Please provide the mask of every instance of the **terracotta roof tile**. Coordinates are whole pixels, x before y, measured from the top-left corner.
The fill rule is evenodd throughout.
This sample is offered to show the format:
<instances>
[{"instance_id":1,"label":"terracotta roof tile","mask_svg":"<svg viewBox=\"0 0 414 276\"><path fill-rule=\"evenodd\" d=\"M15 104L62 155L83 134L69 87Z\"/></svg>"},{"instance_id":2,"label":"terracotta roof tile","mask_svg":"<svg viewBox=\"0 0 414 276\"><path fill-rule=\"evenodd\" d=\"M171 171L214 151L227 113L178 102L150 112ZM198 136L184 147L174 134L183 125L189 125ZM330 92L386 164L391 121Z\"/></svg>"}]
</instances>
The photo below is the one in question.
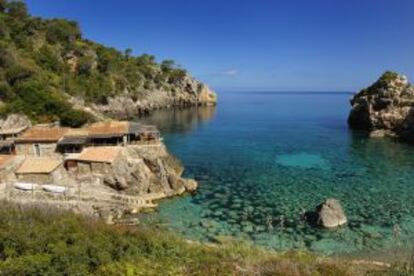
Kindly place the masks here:
<instances>
[{"instance_id":1,"label":"terracotta roof tile","mask_svg":"<svg viewBox=\"0 0 414 276\"><path fill-rule=\"evenodd\" d=\"M107 121L103 122L98 122L93 124L88 127L89 134L93 136L94 135L111 135L109 134L121 135L125 134L129 132L129 122L125 121Z\"/></svg>"},{"instance_id":2,"label":"terracotta roof tile","mask_svg":"<svg viewBox=\"0 0 414 276\"><path fill-rule=\"evenodd\" d=\"M90 162L111 163L117 158L121 150L121 147L112 146L105 146L103 147L92 147L86 148L79 154L70 156L65 160L73 160Z\"/></svg>"},{"instance_id":3,"label":"terracotta roof tile","mask_svg":"<svg viewBox=\"0 0 414 276\"><path fill-rule=\"evenodd\" d=\"M27 174L32 173L34 174L49 173L53 172L61 163L61 161L56 159L47 158L41 157L28 157L16 171L16 174Z\"/></svg>"},{"instance_id":4,"label":"terracotta roof tile","mask_svg":"<svg viewBox=\"0 0 414 276\"><path fill-rule=\"evenodd\" d=\"M63 137L65 133L69 131L69 128L49 127L43 127L36 126L38 127L33 127L28 129L22 136L16 139L16 143L23 142L56 142L61 138Z\"/></svg>"}]
</instances>

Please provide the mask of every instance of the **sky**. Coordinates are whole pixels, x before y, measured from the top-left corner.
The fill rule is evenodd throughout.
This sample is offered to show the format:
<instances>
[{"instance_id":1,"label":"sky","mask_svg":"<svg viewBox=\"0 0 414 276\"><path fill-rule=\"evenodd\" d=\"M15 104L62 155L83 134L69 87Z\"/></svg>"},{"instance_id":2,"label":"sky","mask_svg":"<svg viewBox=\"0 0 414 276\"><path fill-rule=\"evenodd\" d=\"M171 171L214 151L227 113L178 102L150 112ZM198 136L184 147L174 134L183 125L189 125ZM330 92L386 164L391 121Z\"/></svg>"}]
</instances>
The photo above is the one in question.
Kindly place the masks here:
<instances>
[{"instance_id":1,"label":"sky","mask_svg":"<svg viewBox=\"0 0 414 276\"><path fill-rule=\"evenodd\" d=\"M356 91L370 84L386 70L394 70L414 79L414 0L229 0L73 0L26 0L32 15L53 18L58 17L79 21L84 37L121 50L131 48L135 54L149 53L155 55L158 60L172 59L196 77L216 89L243 90L304 91Z\"/></svg>"}]
</instances>

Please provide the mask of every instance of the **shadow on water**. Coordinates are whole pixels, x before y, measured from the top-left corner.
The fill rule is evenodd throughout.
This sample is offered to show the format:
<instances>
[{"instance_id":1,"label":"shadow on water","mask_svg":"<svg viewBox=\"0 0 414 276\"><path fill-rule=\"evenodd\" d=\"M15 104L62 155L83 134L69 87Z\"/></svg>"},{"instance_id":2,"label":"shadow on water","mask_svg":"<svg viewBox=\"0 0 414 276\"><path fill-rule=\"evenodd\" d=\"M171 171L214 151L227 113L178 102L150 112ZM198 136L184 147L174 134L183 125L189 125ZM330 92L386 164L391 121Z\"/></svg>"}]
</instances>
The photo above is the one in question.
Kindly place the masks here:
<instances>
[{"instance_id":1,"label":"shadow on water","mask_svg":"<svg viewBox=\"0 0 414 276\"><path fill-rule=\"evenodd\" d=\"M216 106L201 106L199 107L176 108L172 109L162 109L154 111L148 115L142 116L136 119L143 123L156 125L162 133L183 133L188 132L201 125L213 119L216 111Z\"/></svg>"}]
</instances>

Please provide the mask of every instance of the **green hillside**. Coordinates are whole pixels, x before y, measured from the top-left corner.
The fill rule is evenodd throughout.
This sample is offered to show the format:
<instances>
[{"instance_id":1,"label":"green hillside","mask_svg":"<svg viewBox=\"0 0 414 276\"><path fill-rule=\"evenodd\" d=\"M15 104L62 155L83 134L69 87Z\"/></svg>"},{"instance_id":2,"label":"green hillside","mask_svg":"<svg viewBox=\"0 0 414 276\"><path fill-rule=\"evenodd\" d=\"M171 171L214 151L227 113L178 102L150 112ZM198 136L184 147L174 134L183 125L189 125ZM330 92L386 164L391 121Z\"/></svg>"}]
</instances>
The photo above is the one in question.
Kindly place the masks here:
<instances>
[{"instance_id":1,"label":"green hillside","mask_svg":"<svg viewBox=\"0 0 414 276\"><path fill-rule=\"evenodd\" d=\"M186 76L186 71L180 68L171 60L167 60L157 63L154 56L146 54L134 57L130 48L122 52L113 48L109 48L102 45L83 38L80 28L77 22L60 19L44 19L30 15L24 2L0 0L0 116L12 113L24 113L35 122L53 122L59 120L62 125L79 126L92 119L90 115L82 111L73 109L68 99L72 96L82 99L87 103L105 104L108 97L112 97L126 90L133 99L139 99L143 91L160 90L174 92L174 86Z\"/></svg>"}]
</instances>

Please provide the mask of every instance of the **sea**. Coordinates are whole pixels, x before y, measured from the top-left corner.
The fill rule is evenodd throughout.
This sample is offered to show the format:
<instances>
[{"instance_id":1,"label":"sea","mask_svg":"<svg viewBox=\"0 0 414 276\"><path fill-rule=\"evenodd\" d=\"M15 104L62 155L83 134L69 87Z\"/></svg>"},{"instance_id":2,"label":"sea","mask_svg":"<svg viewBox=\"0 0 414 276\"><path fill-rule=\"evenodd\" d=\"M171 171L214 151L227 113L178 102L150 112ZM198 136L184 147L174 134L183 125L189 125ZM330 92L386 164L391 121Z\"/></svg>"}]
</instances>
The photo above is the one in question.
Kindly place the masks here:
<instances>
[{"instance_id":1,"label":"sea","mask_svg":"<svg viewBox=\"0 0 414 276\"><path fill-rule=\"evenodd\" d=\"M307 250L328 254L357 254L361 252L395 252L390 250L411 250L414 236L414 147L388 138L379 139L369 138L367 132L350 130L347 121L352 93L342 92L324 92L218 91L218 106L168 110L160 110L140 119L140 121L157 125L169 150L180 159L185 168L184 176L196 179L200 185L197 193L161 201L156 212L142 215L141 220L146 223L156 224L171 230L191 240L206 241L215 241L225 238L247 241L260 246L277 250ZM348 219L347 225L333 230L324 229L310 225L304 218L306 212L312 211L327 198L339 199Z\"/></svg>"}]
</instances>

